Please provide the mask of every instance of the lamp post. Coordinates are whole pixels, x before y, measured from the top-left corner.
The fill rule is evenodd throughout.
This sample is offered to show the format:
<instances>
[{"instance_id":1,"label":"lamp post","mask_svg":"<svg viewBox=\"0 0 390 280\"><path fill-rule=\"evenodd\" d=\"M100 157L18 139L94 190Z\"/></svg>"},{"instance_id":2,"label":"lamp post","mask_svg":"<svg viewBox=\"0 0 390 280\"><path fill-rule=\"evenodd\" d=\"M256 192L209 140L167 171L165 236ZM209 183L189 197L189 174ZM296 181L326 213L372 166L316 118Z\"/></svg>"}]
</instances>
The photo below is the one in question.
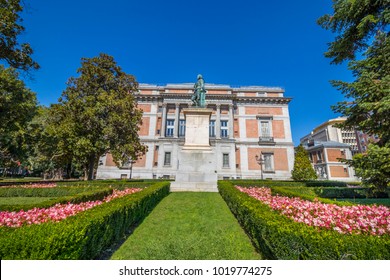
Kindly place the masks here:
<instances>
[{"instance_id":1,"label":"lamp post","mask_svg":"<svg viewBox=\"0 0 390 280\"><path fill-rule=\"evenodd\" d=\"M131 159L130 158L129 165L130 165L129 168L130 170L129 179L132 179L132 171L133 163L137 162L135 161Z\"/></svg>"},{"instance_id":2,"label":"lamp post","mask_svg":"<svg viewBox=\"0 0 390 280\"><path fill-rule=\"evenodd\" d=\"M263 180L263 166L264 162L263 155L261 152L260 156L258 155L255 156L255 158L257 162L260 166L261 174L261 180Z\"/></svg>"}]
</instances>

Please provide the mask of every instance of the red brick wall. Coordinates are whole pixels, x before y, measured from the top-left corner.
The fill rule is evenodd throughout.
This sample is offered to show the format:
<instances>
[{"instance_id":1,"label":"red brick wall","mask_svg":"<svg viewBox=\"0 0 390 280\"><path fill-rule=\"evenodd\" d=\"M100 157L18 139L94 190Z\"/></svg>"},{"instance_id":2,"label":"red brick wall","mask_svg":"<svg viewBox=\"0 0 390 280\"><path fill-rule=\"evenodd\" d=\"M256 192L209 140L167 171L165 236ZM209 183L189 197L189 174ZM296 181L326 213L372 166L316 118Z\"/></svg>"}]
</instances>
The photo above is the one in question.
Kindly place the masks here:
<instances>
[{"instance_id":1,"label":"red brick wall","mask_svg":"<svg viewBox=\"0 0 390 280\"><path fill-rule=\"evenodd\" d=\"M246 122L246 136L249 138L258 138L259 136L258 126L258 122L255 118L254 120L247 119Z\"/></svg>"},{"instance_id":2,"label":"red brick wall","mask_svg":"<svg viewBox=\"0 0 390 280\"><path fill-rule=\"evenodd\" d=\"M346 169L342 166L330 166L330 172L332 177L349 177L348 169Z\"/></svg>"},{"instance_id":3,"label":"red brick wall","mask_svg":"<svg viewBox=\"0 0 390 280\"><path fill-rule=\"evenodd\" d=\"M145 136L149 135L149 129L150 121L150 117L143 117L142 120L142 124L141 126L138 134L141 136Z\"/></svg>"}]
</instances>

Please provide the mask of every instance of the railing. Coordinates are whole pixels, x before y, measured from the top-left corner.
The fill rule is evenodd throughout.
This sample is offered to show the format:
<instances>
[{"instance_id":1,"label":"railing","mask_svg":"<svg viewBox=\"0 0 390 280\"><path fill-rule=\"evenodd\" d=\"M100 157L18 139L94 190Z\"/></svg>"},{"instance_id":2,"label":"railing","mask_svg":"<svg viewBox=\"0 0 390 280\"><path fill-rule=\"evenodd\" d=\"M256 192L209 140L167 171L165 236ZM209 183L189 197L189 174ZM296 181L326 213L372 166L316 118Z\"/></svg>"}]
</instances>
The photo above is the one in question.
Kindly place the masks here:
<instances>
[{"instance_id":1,"label":"railing","mask_svg":"<svg viewBox=\"0 0 390 280\"><path fill-rule=\"evenodd\" d=\"M271 145L275 144L274 137L268 136L260 136L259 139L258 143L260 144L258 145L265 144L273 144Z\"/></svg>"}]
</instances>

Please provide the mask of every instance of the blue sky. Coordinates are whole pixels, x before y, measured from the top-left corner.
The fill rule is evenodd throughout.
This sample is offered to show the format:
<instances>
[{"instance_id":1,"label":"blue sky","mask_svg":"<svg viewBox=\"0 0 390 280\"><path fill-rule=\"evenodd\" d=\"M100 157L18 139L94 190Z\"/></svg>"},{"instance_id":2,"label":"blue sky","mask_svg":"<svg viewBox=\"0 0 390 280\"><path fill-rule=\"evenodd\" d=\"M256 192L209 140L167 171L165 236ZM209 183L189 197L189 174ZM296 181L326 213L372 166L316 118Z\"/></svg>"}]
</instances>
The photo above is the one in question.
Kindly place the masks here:
<instances>
[{"instance_id":1,"label":"blue sky","mask_svg":"<svg viewBox=\"0 0 390 280\"><path fill-rule=\"evenodd\" d=\"M25 79L27 86L37 93L40 104L46 105L57 102L69 77L75 76L82 57L93 57L102 52L112 55L124 71L135 76L138 82L157 84L195 82L197 73L202 73L206 82L236 86L260 85L265 86L279 86L285 89L285 96L294 98L290 104L290 116L294 145L299 144L299 138L310 132L314 127L331 118L337 117L329 107L344 98L328 81L335 79L350 81L352 77L345 65L330 65L330 60L322 56L335 35L317 26L316 21L321 15L332 12L332 0L256 0L229 1L197 0L168 0L164 1L150 0L135 1L115 0L107 1L69 0L64 1L26 1L28 7L22 15L26 31L20 39L30 43L34 50L34 59L41 65L41 69L33 72L33 79Z\"/></svg>"}]
</instances>

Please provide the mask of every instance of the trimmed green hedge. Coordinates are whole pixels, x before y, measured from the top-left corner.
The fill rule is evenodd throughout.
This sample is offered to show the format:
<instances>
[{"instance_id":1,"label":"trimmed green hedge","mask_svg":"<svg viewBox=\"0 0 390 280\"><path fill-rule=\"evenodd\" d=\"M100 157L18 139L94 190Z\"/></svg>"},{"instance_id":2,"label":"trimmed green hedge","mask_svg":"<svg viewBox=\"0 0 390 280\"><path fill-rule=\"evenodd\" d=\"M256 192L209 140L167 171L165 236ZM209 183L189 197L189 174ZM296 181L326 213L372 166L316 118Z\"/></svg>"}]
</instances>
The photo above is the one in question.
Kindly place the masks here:
<instances>
[{"instance_id":1,"label":"trimmed green hedge","mask_svg":"<svg viewBox=\"0 0 390 280\"><path fill-rule=\"evenodd\" d=\"M314 188L314 193L323 198L366 198L368 195L368 189L366 188Z\"/></svg>"},{"instance_id":2,"label":"trimmed green hedge","mask_svg":"<svg viewBox=\"0 0 390 280\"><path fill-rule=\"evenodd\" d=\"M231 180L232 183L242 186L263 186L270 187L274 186L295 187L303 187L301 186L308 187L347 187L347 183L338 181L320 181L322 180L314 181L288 181L266 180Z\"/></svg>"},{"instance_id":3,"label":"trimmed green hedge","mask_svg":"<svg viewBox=\"0 0 390 280\"><path fill-rule=\"evenodd\" d=\"M135 225L143 219L159 202L163 198L169 194L169 182L162 182L153 185L137 193L113 200L110 202L100 205L57 223L53 222L46 223L39 225L33 225L16 228L0 227L0 259L43 259L47 260L54 259L93 259L101 255L104 250L121 238Z\"/></svg>"},{"instance_id":4,"label":"trimmed green hedge","mask_svg":"<svg viewBox=\"0 0 390 280\"><path fill-rule=\"evenodd\" d=\"M65 204L69 202L77 204L83 202L100 200L109 195L113 193L113 189L108 187L98 187L66 187L44 188L35 189L21 188L14 188L0 189L0 197L57 197L57 198L45 201L39 203L29 204L20 204L0 205L0 211L12 211L27 210L35 208L48 208L56 204Z\"/></svg>"},{"instance_id":5,"label":"trimmed green hedge","mask_svg":"<svg viewBox=\"0 0 390 280\"><path fill-rule=\"evenodd\" d=\"M360 259L390 259L390 235L380 237L361 235L343 235L331 230L319 230L301 223L298 223L278 213L259 201L236 189L231 182L223 181L218 181L218 188L221 195L246 232L251 238L253 243L262 254L264 258L271 259L296 260L301 259L315 260Z\"/></svg>"}]
</instances>

